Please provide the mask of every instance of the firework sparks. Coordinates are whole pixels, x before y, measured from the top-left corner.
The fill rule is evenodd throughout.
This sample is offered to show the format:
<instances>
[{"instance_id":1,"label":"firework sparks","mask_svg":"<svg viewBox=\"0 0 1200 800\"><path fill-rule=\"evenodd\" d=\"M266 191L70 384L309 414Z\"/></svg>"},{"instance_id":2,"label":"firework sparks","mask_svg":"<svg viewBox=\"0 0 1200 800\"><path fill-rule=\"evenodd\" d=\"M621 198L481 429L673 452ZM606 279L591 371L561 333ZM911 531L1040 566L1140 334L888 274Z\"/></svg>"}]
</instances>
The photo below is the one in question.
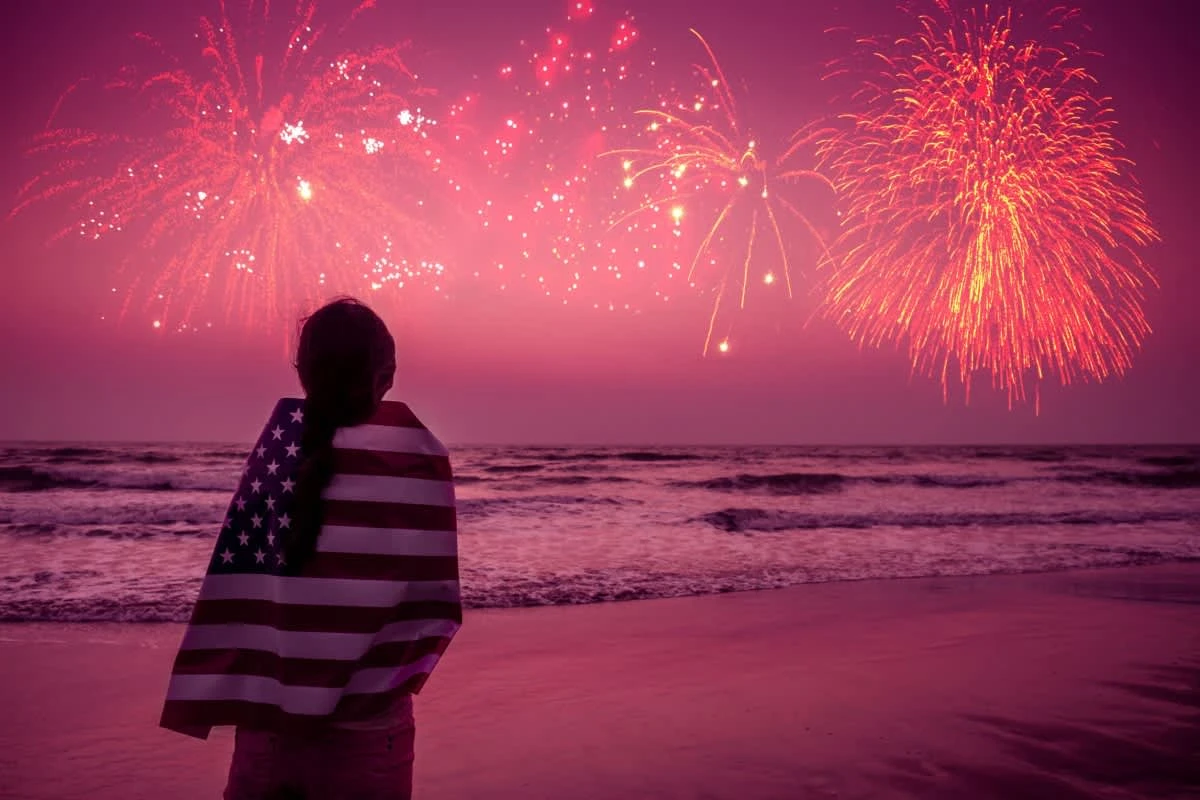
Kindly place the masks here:
<instances>
[{"instance_id":1,"label":"firework sparks","mask_svg":"<svg viewBox=\"0 0 1200 800\"><path fill-rule=\"evenodd\" d=\"M155 298L154 327L185 327L209 297L219 299L227 316L269 322L329 293L408 281L428 263L427 282L437 284L442 265L414 257L430 232L428 194L442 161L419 103L426 94L404 63L398 46L358 51L337 51L338 30L322 23L315 0L298 0L289 20L268 15L269 3L251 0L235 20L221 1L217 16L201 18L194 53L168 59L168 47L142 36L151 51L144 63L163 58L166 67L147 71L137 63L105 86L107 103L129 102L130 115L110 112L104 129L71 127L62 121L70 104L61 104L47 130L35 141L31 155L56 162L26 186L14 214L34 205L58 199L70 203L79 220L66 230L94 240L124 235L122 272L130 276L126 304L139 297ZM351 13L346 26L374 3L366 1Z\"/></svg>"},{"instance_id":2,"label":"firework sparks","mask_svg":"<svg viewBox=\"0 0 1200 800\"><path fill-rule=\"evenodd\" d=\"M687 283L714 291L715 298L702 352L708 354L723 305L735 294L738 309L743 309L752 282L771 287L776 281L773 264L779 269L788 299L793 294L791 261L780 219L796 219L824 252L823 237L783 190L803 181L829 186L823 177L800 163L811 138L798 135L780 155L770 158L740 120L734 96L716 56L704 38L693 30L709 59L709 65L695 67L704 87L700 94L638 112L647 120L644 133L650 145L613 152L622 159L622 186L639 197L637 208L619 218L615 226L630 229L647 224L656 227L666 216L671 234L682 241L693 217L700 238L688 263ZM720 352L728 352L728 340L721 340ZM771 255L762 253L764 238Z\"/></svg>"},{"instance_id":3,"label":"firework sparks","mask_svg":"<svg viewBox=\"0 0 1200 800\"><path fill-rule=\"evenodd\" d=\"M914 370L940 377L944 389L956 377L969 395L972 375L990 372L993 386L1008 393L1009 402L1026 399L1026 382L1056 374L1064 385L1076 379L1101 379L1125 372L1149 327L1142 310L1143 287L1154 280L1138 251L1158 238L1119 149L1108 104L1088 93L1094 79L1074 61L1072 49L1016 39L1013 13L956 15L943 0L937 14L919 17L920 32L883 50L845 123L822 140L818 149L844 203L844 229L835 249L838 259L827 286L826 313L862 344L876 346L888 341L906 344ZM1047 30L1061 27L1073 15L1060 11Z\"/></svg>"},{"instance_id":4,"label":"firework sparks","mask_svg":"<svg viewBox=\"0 0 1200 800\"><path fill-rule=\"evenodd\" d=\"M475 234L460 243L471 251L454 260L475 263L475 276L497 292L509 293L519 289L553 301L613 311L639 311L647 262L638 244L607 238L607 223L618 206L611 182L606 179L610 164L600 157L629 126L630 112L654 92L654 55L640 44L641 35L631 15L598 12L589 1L570 0L563 18L530 41L521 41L521 56L501 65L492 76L445 115L463 131L463 151L474 154L465 168L471 177L463 181L474 204Z\"/></svg>"}]
</instances>

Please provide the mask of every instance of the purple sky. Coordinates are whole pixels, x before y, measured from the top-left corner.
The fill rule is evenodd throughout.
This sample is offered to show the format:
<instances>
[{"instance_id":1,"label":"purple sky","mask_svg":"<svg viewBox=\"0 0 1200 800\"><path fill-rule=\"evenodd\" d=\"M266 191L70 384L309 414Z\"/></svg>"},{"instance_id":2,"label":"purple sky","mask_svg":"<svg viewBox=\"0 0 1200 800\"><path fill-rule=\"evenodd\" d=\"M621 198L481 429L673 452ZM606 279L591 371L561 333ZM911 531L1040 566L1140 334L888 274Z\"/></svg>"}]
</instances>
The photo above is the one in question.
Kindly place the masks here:
<instances>
[{"instance_id":1,"label":"purple sky","mask_svg":"<svg viewBox=\"0 0 1200 800\"><path fill-rule=\"evenodd\" d=\"M1199 442L1200 277L1194 243L1199 179L1193 139L1197 128L1195 10L1174 0L1083 2L1087 47L1104 54L1087 62L1116 109L1124 142L1164 242L1146 253L1163 286L1149 295L1145 311L1154 330L1126 377L1097 385L1043 386L1040 415L1029 405L1009 410L1004 396L979 385L965 407L959 389L945 403L938 383L910 373L903 351L860 350L827 322L810 321L811 297L745 316L736 353L701 359L707 300L683 301L637 316L483 297L380 307L399 343L398 399L406 400L450 443L922 443ZM44 232L18 218L0 229L5 285L0 297L1 439L241 440L253 435L278 396L298 391L286 353L286 330L267 334L231 327L200 335L170 335L98 318L109 267L78 247L46 247ZM794 2L686 3L630 0L627 5L664 63L694 60L689 25L707 33L728 71L752 90L747 102L761 110L800 107L802 122L827 112L826 88L815 80L833 45L823 30L835 24L883 34L896 18L891 0L855 0L818 13ZM0 38L8 116L0 135L0 195L12 199L31 170L21 153L66 85L119 59L130 31L190 31L209 2L46 0L6 8ZM414 43L412 61L431 83L467 85L469 72L495 69L523 36L534 37L564 12L559 0L531 0L512 12L489 0L379 2L380 22Z\"/></svg>"}]
</instances>

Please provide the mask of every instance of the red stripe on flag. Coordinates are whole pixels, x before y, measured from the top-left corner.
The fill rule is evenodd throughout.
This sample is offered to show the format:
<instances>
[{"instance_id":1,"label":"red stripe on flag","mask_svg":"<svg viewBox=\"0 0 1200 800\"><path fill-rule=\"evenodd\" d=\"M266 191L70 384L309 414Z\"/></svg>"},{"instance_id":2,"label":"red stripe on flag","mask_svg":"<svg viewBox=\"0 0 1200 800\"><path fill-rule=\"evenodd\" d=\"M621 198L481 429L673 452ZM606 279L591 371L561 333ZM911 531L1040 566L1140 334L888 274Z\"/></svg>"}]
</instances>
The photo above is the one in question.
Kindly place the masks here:
<instances>
[{"instance_id":1,"label":"red stripe on flag","mask_svg":"<svg viewBox=\"0 0 1200 800\"><path fill-rule=\"evenodd\" d=\"M341 500L325 500L323 504L325 516L324 524L329 525L410 529L438 531L457 531L456 514L454 506L434 506L430 505Z\"/></svg>"},{"instance_id":2,"label":"red stripe on flag","mask_svg":"<svg viewBox=\"0 0 1200 800\"><path fill-rule=\"evenodd\" d=\"M403 581L446 581L458 579L458 559L454 556L383 555L372 553L318 552L302 566L299 577Z\"/></svg>"},{"instance_id":3,"label":"red stripe on flag","mask_svg":"<svg viewBox=\"0 0 1200 800\"><path fill-rule=\"evenodd\" d=\"M396 622L435 619L462 622L462 611L460 603L443 601L404 602L392 607L337 606L284 604L261 600L200 600L196 603L190 625L238 624L271 626L279 630L337 633L376 633L385 625Z\"/></svg>"},{"instance_id":4,"label":"red stripe on flag","mask_svg":"<svg viewBox=\"0 0 1200 800\"><path fill-rule=\"evenodd\" d=\"M407 453L338 448L333 451L333 464L335 473L346 475L365 475L451 481L452 477L449 457Z\"/></svg>"},{"instance_id":5,"label":"red stripe on flag","mask_svg":"<svg viewBox=\"0 0 1200 800\"><path fill-rule=\"evenodd\" d=\"M327 688L340 688L345 686L353 675L362 669L377 668L399 668L413 663L429 655L441 655L449 645L450 637L429 637L417 640L382 643L370 649L364 656L354 661L329 659L285 658L270 651L244 649L181 650L176 659L172 673L187 675L251 675L277 679L284 685Z\"/></svg>"},{"instance_id":6,"label":"red stripe on flag","mask_svg":"<svg viewBox=\"0 0 1200 800\"><path fill-rule=\"evenodd\" d=\"M367 424L397 427L425 428L405 403L394 401L384 401L370 419Z\"/></svg>"},{"instance_id":7,"label":"red stripe on flag","mask_svg":"<svg viewBox=\"0 0 1200 800\"><path fill-rule=\"evenodd\" d=\"M326 731L330 722L350 721L370 718L390 709L400 695L418 693L429 677L428 672L414 676L392 690L379 693L346 695L341 701L332 715L316 717L284 712L278 706L266 703L235 700L166 700L160 722L160 726L190 735L196 735L196 728L223 726L241 726L249 728L297 733Z\"/></svg>"}]
</instances>

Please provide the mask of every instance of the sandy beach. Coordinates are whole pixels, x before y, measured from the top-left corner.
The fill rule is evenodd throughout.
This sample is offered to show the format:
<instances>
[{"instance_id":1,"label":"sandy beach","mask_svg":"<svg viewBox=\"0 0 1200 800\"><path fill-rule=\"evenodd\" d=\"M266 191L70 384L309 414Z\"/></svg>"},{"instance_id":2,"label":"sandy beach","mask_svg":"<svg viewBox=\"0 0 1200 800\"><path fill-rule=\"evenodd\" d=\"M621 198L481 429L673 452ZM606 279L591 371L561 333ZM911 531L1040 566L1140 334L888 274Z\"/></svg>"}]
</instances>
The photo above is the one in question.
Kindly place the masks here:
<instances>
[{"instance_id":1,"label":"sandy beach","mask_svg":"<svg viewBox=\"0 0 1200 800\"><path fill-rule=\"evenodd\" d=\"M1200 798L1200 563L1045 574L829 583L773 591L601 605L469 612L465 626L417 704L417 798L863 798L886 797L981 798ZM0 797L24 800L51 798L212 798L221 795L232 741L227 730L202 743L159 730L155 724L180 625L40 624L0 625Z\"/></svg>"}]
</instances>

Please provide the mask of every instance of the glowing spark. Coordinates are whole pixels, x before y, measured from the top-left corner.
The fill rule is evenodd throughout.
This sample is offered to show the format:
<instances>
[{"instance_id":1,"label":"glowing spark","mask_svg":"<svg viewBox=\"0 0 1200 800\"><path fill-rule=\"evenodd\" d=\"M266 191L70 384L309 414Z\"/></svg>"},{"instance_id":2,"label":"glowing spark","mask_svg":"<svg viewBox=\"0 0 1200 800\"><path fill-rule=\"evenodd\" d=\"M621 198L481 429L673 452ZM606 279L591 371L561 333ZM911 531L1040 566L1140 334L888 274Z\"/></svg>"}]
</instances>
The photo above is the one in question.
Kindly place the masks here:
<instances>
[{"instance_id":1,"label":"glowing spark","mask_svg":"<svg viewBox=\"0 0 1200 800\"><path fill-rule=\"evenodd\" d=\"M300 143L308 142L309 137L308 133L304 128L302 120L293 125L285 122L280 131L280 138L285 144Z\"/></svg>"}]
</instances>

